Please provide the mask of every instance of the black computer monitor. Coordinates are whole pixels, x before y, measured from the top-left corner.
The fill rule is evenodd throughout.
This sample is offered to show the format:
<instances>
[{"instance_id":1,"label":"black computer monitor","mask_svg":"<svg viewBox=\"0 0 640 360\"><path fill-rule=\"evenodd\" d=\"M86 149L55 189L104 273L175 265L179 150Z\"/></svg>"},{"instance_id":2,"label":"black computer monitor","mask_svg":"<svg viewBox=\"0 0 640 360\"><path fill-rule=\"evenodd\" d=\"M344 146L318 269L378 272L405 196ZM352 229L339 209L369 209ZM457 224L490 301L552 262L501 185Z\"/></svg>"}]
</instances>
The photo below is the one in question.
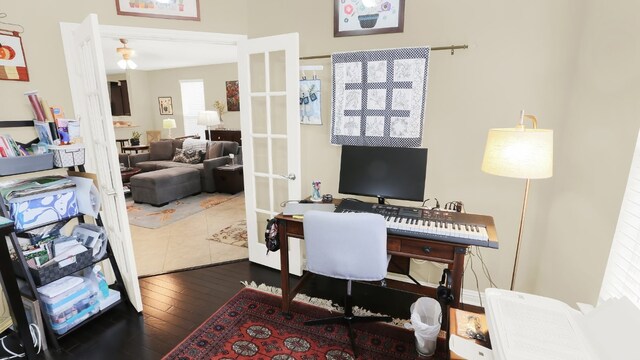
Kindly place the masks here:
<instances>
[{"instance_id":1,"label":"black computer monitor","mask_svg":"<svg viewBox=\"0 0 640 360\"><path fill-rule=\"evenodd\" d=\"M384 203L384 198L418 201L423 201L425 185L427 158L427 148L378 147L356 146L342 146L339 185L339 192L345 194L371 196L377 197L379 203Z\"/></svg>"}]
</instances>

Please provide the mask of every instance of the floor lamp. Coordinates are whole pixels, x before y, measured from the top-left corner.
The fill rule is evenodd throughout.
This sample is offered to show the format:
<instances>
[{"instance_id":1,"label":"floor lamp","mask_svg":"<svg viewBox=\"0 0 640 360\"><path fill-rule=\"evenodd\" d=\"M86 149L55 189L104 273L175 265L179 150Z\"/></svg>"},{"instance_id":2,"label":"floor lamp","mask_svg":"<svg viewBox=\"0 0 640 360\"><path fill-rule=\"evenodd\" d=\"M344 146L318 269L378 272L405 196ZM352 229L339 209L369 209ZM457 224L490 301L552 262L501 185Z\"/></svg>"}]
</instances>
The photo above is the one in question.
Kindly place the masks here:
<instances>
[{"instance_id":1,"label":"floor lamp","mask_svg":"<svg viewBox=\"0 0 640 360\"><path fill-rule=\"evenodd\" d=\"M163 128L168 130L168 138L172 138L171 131L171 129L176 128L176 124L175 119L169 118L163 120Z\"/></svg>"},{"instance_id":2,"label":"floor lamp","mask_svg":"<svg viewBox=\"0 0 640 360\"><path fill-rule=\"evenodd\" d=\"M206 130L205 137L206 140L210 140L210 127L213 126L218 125L221 123L219 115L217 111L200 111L197 122L198 125L206 126Z\"/></svg>"},{"instance_id":3,"label":"floor lamp","mask_svg":"<svg viewBox=\"0 0 640 360\"><path fill-rule=\"evenodd\" d=\"M519 124L514 128L501 128L489 130L482 166L482 171L490 174L514 178L526 179L524 198L522 208L510 289L513 290L517 270L530 184L530 179L537 179L548 178L552 176L553 160L553 130L537 128L537 119L532 115L525 115L522 110ZM526 128L524 122L525 118L532 121L532 128Z\"/></svg>"}]
</instances>

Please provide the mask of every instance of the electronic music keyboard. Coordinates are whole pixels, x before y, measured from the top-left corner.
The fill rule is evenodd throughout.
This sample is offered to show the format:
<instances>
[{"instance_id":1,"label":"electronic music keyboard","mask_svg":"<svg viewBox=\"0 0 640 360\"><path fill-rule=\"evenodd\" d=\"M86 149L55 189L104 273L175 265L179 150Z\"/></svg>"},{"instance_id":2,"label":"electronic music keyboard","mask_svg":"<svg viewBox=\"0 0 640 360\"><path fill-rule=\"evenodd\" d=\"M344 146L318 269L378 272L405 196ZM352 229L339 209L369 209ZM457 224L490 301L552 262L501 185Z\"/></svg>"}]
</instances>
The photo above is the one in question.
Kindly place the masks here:
<instances>
[{"instance_id":1,"label":"electronic music keyboard","mask_svg":"<svg viewBox=\"0 0 640 360\"><path fill-rule=\"evenodd\" d=\"M418 208L381 204L376 204L345 199L337 207L335 211L340 213L359 212L381 214L386 220L388 234L414 237L423 239L456 243L468 245L474 245L493 248L498 248L497 235L493 219L491 216Z\"/></svg>"}]
</instances>

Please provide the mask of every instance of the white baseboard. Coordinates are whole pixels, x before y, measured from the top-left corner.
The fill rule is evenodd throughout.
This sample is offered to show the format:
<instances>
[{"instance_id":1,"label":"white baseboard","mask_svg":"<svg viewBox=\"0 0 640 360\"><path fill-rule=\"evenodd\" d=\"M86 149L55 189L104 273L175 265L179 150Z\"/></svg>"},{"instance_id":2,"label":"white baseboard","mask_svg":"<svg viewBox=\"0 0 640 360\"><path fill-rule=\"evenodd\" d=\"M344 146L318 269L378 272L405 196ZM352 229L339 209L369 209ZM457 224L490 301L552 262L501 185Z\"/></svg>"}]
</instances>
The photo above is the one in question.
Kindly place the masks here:
<instances>
[{"instance_id":1,"label":"white baseboard","mask_svg":"<svg viewBox=\"0 0 640 360\"><path fill-rule=\"evenodd\" d=\"M462 297L461 302L467 304L476 306L480 306L480 302L479 292L475 290L471 289L466 289L462 288ZM388 273L386 278L404 282L409 283L414 283L411 279L404 275L392 273ZM424 286L434 287L434 288L438 287L438 284L434 284L418 280L419 283ZM483 292L481 292L480 295L482 298L482 304L485 304L485 297Z\"/></svg>"}]
</instances>

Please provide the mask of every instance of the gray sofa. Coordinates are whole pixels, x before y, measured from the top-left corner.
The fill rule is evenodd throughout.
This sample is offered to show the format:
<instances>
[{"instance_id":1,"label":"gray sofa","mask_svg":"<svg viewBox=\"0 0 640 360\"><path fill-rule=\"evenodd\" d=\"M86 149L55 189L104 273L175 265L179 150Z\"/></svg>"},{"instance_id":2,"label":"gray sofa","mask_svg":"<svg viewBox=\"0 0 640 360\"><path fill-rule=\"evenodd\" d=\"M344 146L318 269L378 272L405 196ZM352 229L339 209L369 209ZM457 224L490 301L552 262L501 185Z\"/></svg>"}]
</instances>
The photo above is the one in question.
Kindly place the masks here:
<instances>
[{"instance_id":1,"label":"gray sofa","mask_svg":"<svg viewBox=\"0 0 640 360\"><path fill-rule=\"evenodd\" d=\"M241 148L238 143L230 141L207 141L207 151L218 143L222 144L222 155L214 158L208 158L209 151L206 152L204 161L197 164L191 164L172 161L174 157L176 149L182 147L184 139L174 139L172 140L163 140L156 142L152 142L148 153L130 154L120 154L120 162L125 164L125 166L138 167L144 172L149 172L157 170L178 167L189 167L200 171L201 190L211 193L216 192L216 186L214 181L213 170L217 167L222 166L231 162L229 154L234 154L241 162Z\"/></svg>"}]
</instances>

